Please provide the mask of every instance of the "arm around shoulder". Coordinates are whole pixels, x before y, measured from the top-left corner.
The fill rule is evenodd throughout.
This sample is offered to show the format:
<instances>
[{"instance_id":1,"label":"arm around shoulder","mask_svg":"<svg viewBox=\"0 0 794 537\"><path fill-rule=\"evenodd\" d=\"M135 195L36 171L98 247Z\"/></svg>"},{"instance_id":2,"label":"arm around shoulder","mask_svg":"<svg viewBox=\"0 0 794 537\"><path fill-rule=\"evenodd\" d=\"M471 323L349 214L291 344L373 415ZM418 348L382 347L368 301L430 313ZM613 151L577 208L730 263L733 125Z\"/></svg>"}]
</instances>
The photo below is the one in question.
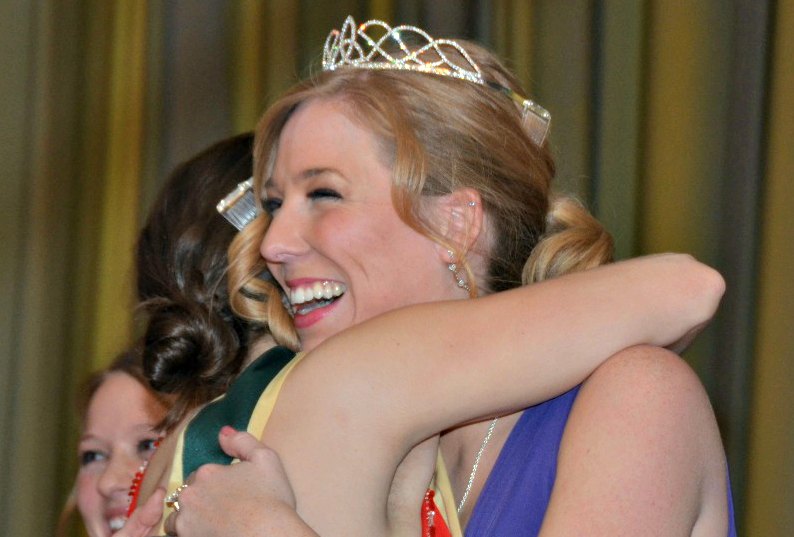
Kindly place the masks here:
<instances>
[{"instance_id":1,"label":"arm around shoulder","mask_svg":"<svg viewBox=\"0 0 794 537\"><path fill-rule=\"evenodd\" d=\"M678 280L672 283L679 286L678 292L671 295L672 300L686 300L686 305L680 309L683 314L689 315L685 320L690 324L690 328L677 340L664 344L666 348L678 354L684 351L705 326L711 321L724 294L726 286L724 278L718 271L698 261L693 257L687 254L657 254L646 258L652 260L667 260L676 265L672 274L678 274Z\"/></svg>"},{"instance_id":2,"label":"arm around shoulder","mask_svg":"<svg viewBox=\"0 0 794 537\"><path fill-rule=\"evenodd\" d=\"M695 332L710 320L723 293L724 283L717 272L684 254L661 254L625 261L472 300L463 300L417 305L384 314L334 336L311 352L292 376L304 375L303 367L311 363L314 371L308 392L324 394L317 397L327 411L333 401L340 405L335 414L347 412L364 421L364 408L369 411L369 425L360 430L391 424L395 436L411 445L443 429L473 419L511 412L556 396L583 381L601 362L622 349L644 343L667 347ZM325 381L341 369L348 373L331 385ZM443 409L433 413L422 412L431 405ZM461 401L461 392L469 395Z\"/></svg>"},{"instance_id":3,"label":"arm around shoulder","mask_svg":"<svg viewBox=\"0 0 794 537\"><path fill-rule=\"evenodd\" d=\"M622 351L606 362L584 383L569 417L560 448L556 480L541 535L726 535L728 526L726 463L717 425L707 396L696 375L683 360L663 349L641 346Z\"/></svg>"}]
</instances>

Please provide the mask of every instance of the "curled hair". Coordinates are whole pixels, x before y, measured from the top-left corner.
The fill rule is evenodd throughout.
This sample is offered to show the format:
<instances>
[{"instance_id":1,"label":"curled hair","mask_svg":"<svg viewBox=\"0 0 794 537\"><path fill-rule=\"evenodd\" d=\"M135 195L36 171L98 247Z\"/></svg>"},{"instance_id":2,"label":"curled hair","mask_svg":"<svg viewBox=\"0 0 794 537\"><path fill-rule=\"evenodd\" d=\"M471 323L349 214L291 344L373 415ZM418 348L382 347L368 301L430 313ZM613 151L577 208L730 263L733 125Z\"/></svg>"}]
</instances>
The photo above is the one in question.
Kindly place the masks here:
<instances>
[{"instance_id":1,"label":"curled hair","mask_svg":"<svg viewBox=\"0 0 794 537\"><path fill-rule=\"evenodd\" d=\"M267 320L270 332L276 342L293 350L299 350L300 344L292 320L282 302L280 288L275 284L261 277L267 270L259 248L263 236L269 222L268 214L262 213L236 236L229 248L229 267L228 276L231 307L238 316L253 322Z\"/></svg>"},{"instance_id":2,"label":"curled hair","mask_svg":"<svg viewBox=\"0 0 794 537\"><path fill-rule=\"evenodd\" d=\"M176 395L176 400L163 425L169 428L179 422L189 410L222 394L242 368L250 342L265 332L264 324L248 322L234 315L231 309L227 285L227 250L238 231L215 210L215 205L239 183L250 177L252 170L252 134L248 133L219 142L176 168L161 191L140 234L137 247L137 285L141 311L146 314L143 358L145 375L155 389Z\"/></svg>"},{"instance_id":3,"label":"curled hair","mask_svg":"<svg viewBox=\"0 0 794 537\"><path fill-rule=\"evenodd\" d=\"M523 270L522 283L528 284L551 278L567 273L589 269L613 261L613 241L611 236L601 224L577 201L569 197L558 197L553 202L552 207L547 216L546 232L533 250Z\"/></svg>"},{"instance_id":4,"label":"curled hair","mask_svg":"<svg viewBox=\"0 0 794 537\"><path fill-rule=\"evenodd\" d=\"M293 113L308 101L337 100L345 105L351 119L366 127L377 138L383 161L392 171L392 199L397 213L406 224L452 252L469 278L471 296L508 289L565 272L588 267L611 259L608 234L582 207L563 200L551 205L551 185L556 169L547 143L537 146L516 103L491 87L443 76L405 71L345 68L323 73L296 86L269 109L257 126L255 149L255 187L258 191L272 172L280 135ZM460 245L450 243L435 227L422 202L429 197L450 194L462 188L474 188L480 195L487 225L486 273L475 275ZM478 64L485 79L526 95L513 75L490 52L472 43L458 41ZM248 285L252 277L251 272L232 285L238 295L257 294ZM263 233L265 228L251 229L250 234ZM264 305L256 314L267 315ZM272 329L276 330L275 319L270 319ZM577 229L565 232L571 224Z\"/></svg>"}]
</instances>

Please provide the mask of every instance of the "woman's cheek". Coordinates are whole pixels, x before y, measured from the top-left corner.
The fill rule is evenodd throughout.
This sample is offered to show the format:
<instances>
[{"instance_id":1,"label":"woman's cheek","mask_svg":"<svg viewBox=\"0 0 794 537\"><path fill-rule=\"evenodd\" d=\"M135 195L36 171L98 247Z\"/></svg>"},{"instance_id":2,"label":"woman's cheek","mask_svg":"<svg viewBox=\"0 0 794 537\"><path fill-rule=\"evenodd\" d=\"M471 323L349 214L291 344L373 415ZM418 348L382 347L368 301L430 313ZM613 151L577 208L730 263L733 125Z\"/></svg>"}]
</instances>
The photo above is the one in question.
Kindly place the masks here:
<instances>
[{"instance_id":1,"label":"woman's cheek","mask_svg":"<svg viewBox=\"0 0 794 537\"><path fill-rule=\"evenodd\" d=\"M76 489L77 501L77 508L91 537L97 537L103 535L104 518L103 513L103 500L98 490L97 482L99 475L90 468L85 467L80 470L78 476Z\"/></svg>"}]
</instances>

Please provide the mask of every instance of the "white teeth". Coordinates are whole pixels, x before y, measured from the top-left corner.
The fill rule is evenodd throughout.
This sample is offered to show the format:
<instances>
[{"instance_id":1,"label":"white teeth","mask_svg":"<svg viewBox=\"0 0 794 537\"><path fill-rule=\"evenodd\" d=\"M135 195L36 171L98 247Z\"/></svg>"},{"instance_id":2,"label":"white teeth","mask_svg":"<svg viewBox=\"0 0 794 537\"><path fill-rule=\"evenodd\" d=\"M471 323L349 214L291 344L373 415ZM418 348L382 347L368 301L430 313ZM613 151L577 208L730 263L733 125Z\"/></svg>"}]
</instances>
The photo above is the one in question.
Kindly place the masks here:
<instances>
[{"instance_id":1,"label":"white teeth","mask_svg":"<svg viewBox=\"0 0 794 537\"><path fill-rule=\"evenodd\" d=\"M297 305L312 301L312 300L329 299L340 296L346 291L346 287L339 282L317 281L310 285L301 287L292 288L290 291L290 301L293 305Z\"/></svg>"},{"instance_id":2,"label":"white teeth","mask_svg":"<svg viewBox=\"0 0 794 537\"><path fill-rule=\"evenodd\" d=\"M326 299L330 299L333 295L333 287L332 285L328 285L321 289L322 297L322 298Z\"/></svg>"},{"instance_id":3,"label":"white teeth","mask_svg":"<svg viewBox=\"0 0 794 537\"><path fill-rule=\"evenodd\" d=\"M322 298L324 294L324 287L323 283L319 282L315 282L312 288L313 292L313 296L315 299ZM331 287L326 285L325 287Z\"/></svg>"},{"instance_id":4,"label":"white teeth","mask_svg":"<svg viewBox=\"0 0 794 537\"><path fill-rule=\"evenodd\" d=\"M297 288L291 292L291 302L294 304L299 304L305 302L305 294L303 288Z\"/></svg>"},{"instance_id":5,"label":"white teeth","mask_svg":"<svg viewBox=\"0 0 794 537\"><path fill-rule=\"evenodd\" d=\"M126 521L126 517L114 517L108 521L109 526L112 532L118 531L124 527Z\"/></svg>"}]
</instances>

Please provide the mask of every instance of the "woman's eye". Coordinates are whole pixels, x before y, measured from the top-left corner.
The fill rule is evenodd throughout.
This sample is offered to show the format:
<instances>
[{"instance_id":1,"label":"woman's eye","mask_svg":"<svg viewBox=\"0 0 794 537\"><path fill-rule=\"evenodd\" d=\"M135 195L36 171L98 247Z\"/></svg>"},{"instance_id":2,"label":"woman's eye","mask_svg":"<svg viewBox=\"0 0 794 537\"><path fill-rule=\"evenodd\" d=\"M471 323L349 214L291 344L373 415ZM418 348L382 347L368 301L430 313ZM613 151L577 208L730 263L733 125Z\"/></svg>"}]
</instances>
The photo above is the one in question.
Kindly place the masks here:
<instances>
[{"instance_id":1,"label":"woman's eye","mask_svg":"<svg viewBox=\"0 0 794 537\"><path fill-rule=\"evenodd\" d=\"M263 200L263 207L266 213L272 215L281 207L282 203L281 199L273 198L267 198Z\"/></svg>"},{"instance_id":2,"label":"woman's eye","mask_svg":"<svg viewBox=\"0 0 794 537\"><path fill-rule=\"evenodd\" d=\"M138 447L138 452L142 454L144 457L148 457L156 448L158 444L158 438L149 438L143 440L139 442Z\"/></svg>"},{"instance_id":3,"label":"woman's eye","mask_svg":"<svg viewBox=\"0 0 794 537\"><path fill-rule=\"evenodd\" d=\"M313 200L320 199L330 198L335 199L341 199L342 196L336 191L332 189L328 188L320 188L312 190L308 193L308 197Z\"/></svg>"},{"instance_id":4,"label":"woman's eye","mask_svg":"<svg viewBox=\"0 0 794 537\"><path fill-rule=\"evenodd\" d=\"M79 456L80 465L85 466L92 463L107 460L107 455L99 451L93 450L87 450L80 453Z\"/></svg>"}]
</instances>

